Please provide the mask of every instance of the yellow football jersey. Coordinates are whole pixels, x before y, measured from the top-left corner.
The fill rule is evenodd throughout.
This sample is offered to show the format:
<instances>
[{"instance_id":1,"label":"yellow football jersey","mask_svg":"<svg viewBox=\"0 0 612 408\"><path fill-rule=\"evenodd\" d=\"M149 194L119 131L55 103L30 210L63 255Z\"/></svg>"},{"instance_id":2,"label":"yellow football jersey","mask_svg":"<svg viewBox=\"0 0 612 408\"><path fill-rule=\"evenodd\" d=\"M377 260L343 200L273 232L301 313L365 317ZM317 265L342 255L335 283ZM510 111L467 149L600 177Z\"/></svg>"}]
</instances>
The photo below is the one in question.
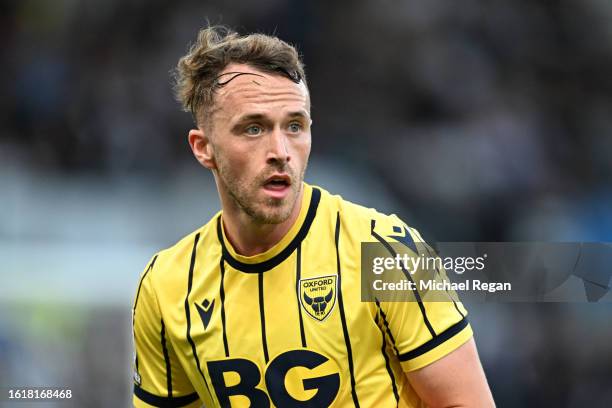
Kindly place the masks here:
<instances>
[{"instance_id":1,"label":"yellow football jersey","mask_svg":"<svg viewBox=\"0 0 612 408\"><path fill-rule=\"evenodd\" d=\"M419 407L423 405L403 372L419 369L448 354L471 338L472 332L465 316L467 312L459 302L361 302L360 250L362 242L394 242L398 235L421 242L419 234L394 215L390 216L353 204L320 188L304 184L301 211L295 224L279 243L264 253L247 257L238 254L224 236L221 213L217 213L208 223L173 246L155 255L141 276L133 308L133 322L135 347L133 404L138 407L249 407Z\"/></svg>"}]
</instances>

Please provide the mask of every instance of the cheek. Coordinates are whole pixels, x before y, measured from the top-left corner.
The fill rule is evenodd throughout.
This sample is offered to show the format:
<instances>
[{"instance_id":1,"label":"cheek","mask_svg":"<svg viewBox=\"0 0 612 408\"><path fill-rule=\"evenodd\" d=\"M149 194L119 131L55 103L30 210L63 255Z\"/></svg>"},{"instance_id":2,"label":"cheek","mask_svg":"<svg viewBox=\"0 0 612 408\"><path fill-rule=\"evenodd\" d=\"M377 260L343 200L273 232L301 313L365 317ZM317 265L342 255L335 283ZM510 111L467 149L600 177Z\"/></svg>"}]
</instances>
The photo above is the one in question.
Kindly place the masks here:
<instances>
[{"instance_id":1,"label":"cheek","mask_svg":"<svg viewBox=\"0 0 612 408\"><path fill-rule=\"evenodd\" d=\"M233 178L244 183L250 183L258 177L262 171L263 166L262 163L265 163L265 154L260 151L255 145L247 149L233 150L231 153L231 157L228 157L228 163Z\"/></svg>"},{"instance_id":2,"label":"cheek","mask_svg":"<svg viewBox=\"0 0 612 408\"><path fill-rule=\"evenodd\" d=\"M215 147L217 159L225 163L226 167L230 167L234 173L241 171L248 163L253 154L253 149L243 143L227 143L218 145Z\"/></svg>"},{"instance_id":3,"label":"cheek","mask_svg":"<svg viewBox=\"0 0 612 408\"><path fill-rule=\"evenodd\" d=\"M242 177L249 172L249 158L248 153L240 153L234 151L224 157L226 165L233 174L238 177Z\"/></svg>"},{"instance_id":4,"label":"cheek","mask_svg":"<svg viewBox=\"0 0 612 408\"><path fill-rule=\"evenodd\" d=\"M311 139L309 135L307 138L302 138L295 144L295 148L296 154L299 158L303 165L308 159L311 149Z\"/></svg>"}]
</instances>

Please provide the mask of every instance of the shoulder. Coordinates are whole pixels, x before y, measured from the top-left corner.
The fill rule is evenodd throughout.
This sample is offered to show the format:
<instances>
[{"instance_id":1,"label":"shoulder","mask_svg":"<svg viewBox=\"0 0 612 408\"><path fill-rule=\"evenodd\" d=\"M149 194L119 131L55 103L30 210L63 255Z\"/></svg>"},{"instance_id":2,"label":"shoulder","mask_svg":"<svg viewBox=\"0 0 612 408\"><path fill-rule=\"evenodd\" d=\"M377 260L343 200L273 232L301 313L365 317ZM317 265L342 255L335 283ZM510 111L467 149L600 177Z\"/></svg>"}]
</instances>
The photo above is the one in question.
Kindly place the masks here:
<instances>
[{"instance_id":1,"label":"shoulder","mask_svg":"<svg viewBox=\"0 0 612 408\"><path fill-rule=\"evenodd\" d=\"M357 204L345 199L341 196L336 194L332 194L321 187L313 186L321 191L321 210L334 219L338 218L341 226L344 232L357 237L363 240L375 239L376 235L387 238L392 238L396 236L409 236L415 241L423 241L423 239L417 230L405 222L397 214L388 214L381 212L374 208L367 207Z\"/></svg>"}]
</instances>

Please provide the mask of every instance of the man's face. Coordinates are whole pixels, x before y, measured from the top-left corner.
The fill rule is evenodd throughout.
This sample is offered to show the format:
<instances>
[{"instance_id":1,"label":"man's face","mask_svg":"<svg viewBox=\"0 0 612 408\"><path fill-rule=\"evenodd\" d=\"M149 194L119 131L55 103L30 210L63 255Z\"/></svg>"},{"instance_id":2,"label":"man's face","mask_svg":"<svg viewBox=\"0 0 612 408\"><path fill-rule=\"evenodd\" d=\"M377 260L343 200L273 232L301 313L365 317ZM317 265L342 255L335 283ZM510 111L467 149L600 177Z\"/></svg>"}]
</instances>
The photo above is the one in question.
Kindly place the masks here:
<instances>
[{"instance_id":1,"label":"man's face","mask_svg":"<svg viewBox=\"0 0 612 408\"><path fill-rule=\"evenodd\" d=\"M222 73L218 81L226 84L216 91L210 129L218 188L221 195L229 200L228 204L245 213L258 223L277 224L287 220L295 206L300 193L311 146L309 97L307 87L301 82L297 84L282 75L265 73L243 64L231 64Z\"/></svg>"}]
</instances>

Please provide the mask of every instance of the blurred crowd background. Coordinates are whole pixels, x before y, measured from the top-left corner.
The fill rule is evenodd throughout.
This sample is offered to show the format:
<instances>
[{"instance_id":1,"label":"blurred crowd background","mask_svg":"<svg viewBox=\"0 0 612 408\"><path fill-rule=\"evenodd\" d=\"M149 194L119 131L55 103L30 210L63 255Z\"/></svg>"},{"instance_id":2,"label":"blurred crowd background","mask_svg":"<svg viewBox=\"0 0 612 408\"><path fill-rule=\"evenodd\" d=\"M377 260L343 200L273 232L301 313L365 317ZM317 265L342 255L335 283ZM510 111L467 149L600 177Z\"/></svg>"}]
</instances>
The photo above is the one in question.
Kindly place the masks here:
<instances>
[{"instance_id":1,"label":"blurred crowd background","mask_svg":"<svg viewBox=\"0 0 612 408\"><path fill-rule=\"evenodd\" d=\"M612 241L612 3L608 0L504 0L448 2L440 0L331 2L284 0L241 1L82 0L3 0L0 4L0 112L0 386L63 386L73 389L72 401L39 406L117 407L129 405L131 351L130 310L138 276L150 256L206 222L219 206L212 177L193 160L185 138L192 118L180 110L173 97L169 74L202 25L224 23L244 34L254 31L277 35L298 47L304 58L312 101L313 151L306 179L359 203L396 213L431 241ZM478 304L470 308L482 360L499 407L612 407L612 304L579 304ZM1 397L0 406L13 406Z\"/></svg>"}]
</instances>

